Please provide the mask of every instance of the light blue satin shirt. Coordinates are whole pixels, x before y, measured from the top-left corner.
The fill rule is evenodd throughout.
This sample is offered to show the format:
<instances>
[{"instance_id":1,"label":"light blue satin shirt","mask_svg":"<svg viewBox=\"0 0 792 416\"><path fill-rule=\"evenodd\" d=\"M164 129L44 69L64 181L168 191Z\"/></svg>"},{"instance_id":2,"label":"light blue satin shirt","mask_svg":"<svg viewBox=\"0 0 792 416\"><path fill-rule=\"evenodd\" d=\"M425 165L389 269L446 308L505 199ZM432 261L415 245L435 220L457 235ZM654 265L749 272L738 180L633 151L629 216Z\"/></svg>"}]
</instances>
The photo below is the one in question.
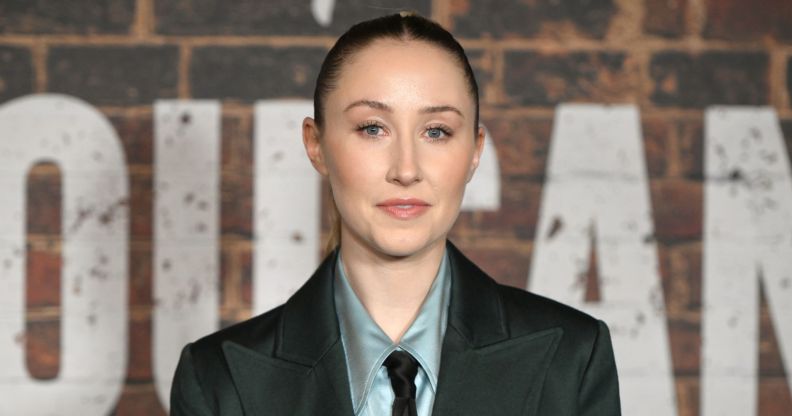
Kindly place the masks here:
<instances>
[{"instance_id":1,"label":"light blue satin shirt","mask_svg":"<svg viewBox=\"0 0 792 416\"><path fill-rule=\"evenodd\" d=\"M437 274L416 318L399 342L394 344L370 316L349 284L340 254L335 275L334 298L347 365L353 409L356 416L375 416L390 415L394 396L387 370L382 364L393 350L403 350L409 352L420 364L416 380L416 408L418 416L430 416L436 392L442 343L446 328L451 281L447 264L447 253L444 252Z\"/></svg>"}]
</instances>

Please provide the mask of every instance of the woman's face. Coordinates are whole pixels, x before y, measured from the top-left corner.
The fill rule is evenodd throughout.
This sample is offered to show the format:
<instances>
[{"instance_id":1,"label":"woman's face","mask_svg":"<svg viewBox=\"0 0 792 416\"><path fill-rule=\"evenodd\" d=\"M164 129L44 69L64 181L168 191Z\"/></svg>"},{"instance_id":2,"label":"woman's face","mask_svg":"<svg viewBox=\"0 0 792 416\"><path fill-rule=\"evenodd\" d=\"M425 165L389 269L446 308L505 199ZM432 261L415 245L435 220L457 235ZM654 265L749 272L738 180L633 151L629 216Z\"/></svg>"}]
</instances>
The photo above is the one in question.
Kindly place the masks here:
<instances>
[{"instance_id":1,"label":"woman's face","mask_svg":"<svg viewBox=\"0 0 792 416\"><path fill-rule=\"evenodd\" d=\"M335 87L325 99L324 127L320 129L308 117L303 124L304 143L309 156L316 169L328 178L341 218L341 236L344 245L351 244L383 254L398 257L413 255L445 242L446 235L457 218L465 186L478 164L483 145L483 129L474 128L475 108L462 69L449 52L425 42L384 39L375 41L356 53L343 65Z\"/></svg>"}]
</instances>

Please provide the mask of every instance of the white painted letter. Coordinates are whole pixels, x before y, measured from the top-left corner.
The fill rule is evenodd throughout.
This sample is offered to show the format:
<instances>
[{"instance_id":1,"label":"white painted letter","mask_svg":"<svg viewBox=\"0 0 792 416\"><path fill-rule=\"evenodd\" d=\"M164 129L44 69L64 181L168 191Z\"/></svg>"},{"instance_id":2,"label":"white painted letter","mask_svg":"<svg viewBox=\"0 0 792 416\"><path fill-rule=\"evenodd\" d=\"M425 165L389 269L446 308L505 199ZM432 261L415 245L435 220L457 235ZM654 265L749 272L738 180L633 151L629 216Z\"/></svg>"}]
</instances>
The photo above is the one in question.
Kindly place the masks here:
<instances>
[{"instance_id":1,"label":"white painted letter","mask_svg":"<svg viewBox=\"0 0 792 416\"><path fill-rule=\"evenodd\" d=\"M627 415L674 415L676 411L665 311L654 240L650 203L638 111L634 106L562 105L557 111L554 123L552 143L529 285L532 290L591 313L607 322L611 330L619 375L623 413ZM600 293L600 303L584 303L585 280L592 237L596 244Z\"/></svg>"},{"instance_id":2,"label":"white painted letter","mask_svg":"<svg viewBox=\"0 0 792 416\"><path fill-rule=\"evenodd\" d=\"M153 358L155 383L161 401L167 408L171 383L181 348L186 344L214 331L219 327L218 250L220 145L220 104L216 101L185 101L165 100L155 102L155 138L154 259L153 269L154 289Z\"/></svg>"},{"instance_id":3,"label":"white painted letter","mask_svg":"<svg viewBox=\"0 0 792 416\"><path fill-rule=\"evenodd\" d=\"M486 134L485 138L484 149L480 158L479 164L473 177L467 185L461 206L461 210L466 211L486 210L497 211L500 207L501 188L500 177L500 170L495 147L488 130L482 125Z\"/></svg>"},{"instance_id":4,"label":"white painted letter","mask_svg":"<svg viewBox=\"0 0 792 416\"><path fill-rule=\"evenodd\" d=\"M319 25L323 27L327 27L331 24L332 20L332 16L335 4L335 0L311 0L311 8L312 14L315 19Z\"/></svg>"},{"instance_id":5,"label":"white painted letter","mask_svg":"<svg viewBox=\"0 0 792 416\"><path fill-rule=\"evenodd\" d=\"M45 94L20 98L4 104L0 111L0 258L4 259L4 269L0 275L0 407L0 414L37 415L64 414L108 414L116 404L122 388L127 361L128 183L124 154L117 135L104 116L85 102L66 96ZM37 162L53 161L62 171L63 194L62 211L62 256L61 369L56 380L44 381L32 379L25 367L24 331L25 301L25 179L30 168Z\"/></svg>"},{"instance_id":6,"label":"white painted letter","mask_svg":"<svg viewBox=\"0 0 792 416\"><path fill-rule=\"evenodd\" d=\"M776 114L772 108L715 107L707 110L705 124L705 160L706 182L704 206L703 296L702 325L702 415L751 415L757 413L758 330L759 279L761 275L787 376L792 374L792 247L792 176Z\"/></svg>"},{"instance_id":7,"label":"white painted letter","mask_svg":"<svg viewBox=\"0 0 792 416\"><path fill-rule=\"evenodd\" d=\"M319 262L320 232L320 193L321 179L310 163L304 149L301 130L302 120L313 112L312 102L308 100L266 100L255 103L254 145L255 159L254 212L254 235L255 243L253 296L255 313L264 312L282 303L311 276Z\"/></svg>"}]
</instances>

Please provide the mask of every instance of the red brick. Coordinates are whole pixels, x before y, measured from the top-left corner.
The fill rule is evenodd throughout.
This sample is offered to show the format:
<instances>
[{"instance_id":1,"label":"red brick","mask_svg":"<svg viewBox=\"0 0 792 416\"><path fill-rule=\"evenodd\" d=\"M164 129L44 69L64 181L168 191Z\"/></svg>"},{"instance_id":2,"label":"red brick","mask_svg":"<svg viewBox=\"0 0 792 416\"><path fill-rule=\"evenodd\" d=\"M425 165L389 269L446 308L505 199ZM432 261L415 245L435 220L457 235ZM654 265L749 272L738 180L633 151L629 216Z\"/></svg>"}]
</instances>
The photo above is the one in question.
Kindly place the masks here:
<instances>
[{"instance_id":1,"label":"red brick","mask_svg":"<svg viewBox=\"0 0 792 416\"><path fill-rule=\"evenodd\" d=\"M151 335L152 325L151 318L147 317L143 318L138 318L131 316L129 323L129 347L126 379L128 383L143 382L152 380L152 339Z\"/></svg>"},{"instance_id":2,"label":"red brick","mask_svg":"<svg viewBox=\"0 0 792 416\"><path fill-rule=\"evenodd\" d=\"M674 374L678 375L682 374L699 376L701 363L701 327L699 322L687 319L669 319L668 324L669 340L673 370Z\"/></svg>"},{"instance_id":3,"label":"red brick","mask_svg":"<svg viewBox=\"0 0 792 416\"><path fill-rule=\"evenodd\" d=\"M222 134L221 159L223 170L232 170L238 173L247 173L253 171L253 157L254 153L253 142L253 134L250 123L241 118L228 116L222 118Z\"/></svg>"},{"instance_id":4,"label":"red brick","mask_svg":"<svg viewBox=\"0 0 792 416\"><path fill-rule=\"evenodd\" d=\"M67 2L40 0L38 1L10 1L0 2L0 33L38 33L45 34L72 33L85 34L108 33L127 33L133 22L136 1L132 0L74 0Z\"/></svg>"},{"instance_id":5,"label":"red brick","mask_svg":"<svg viewBox=\"0 0 792 416\"><path fill-rule=\"evenodd\" d=\"M473 70L478 85L479 99L481 104L485 103L494 99L496 92L496 87L493 82L494 78L496 52L492 50L483 50L467 48L465 51L470 64Z\"/></svg>"},{"instance_id":6,"label":"red brick","mask_svg":"<svg viewBox=\"0 0 792 416\"><path fill-rule=\"evenodd\" d=\"M221 270L219 291L220 305L222 310L231 310L235 311L251 307L250 297L251 279L250 271L251 262L249 249L238 244L222 244L220 256L220 266Z\"/></svg>"},{"instance_id":7,"label":"red brick","mask_svg":"<svg viewBox=\"0 0 792 416\"><path fill-rule=\"evenodd\" d=\"M789 120L781 120L781 127L787 153L787 160L792 164L792 120L788 119ZM792 65L790 65L789 72L789 79L790 91L792 91ZM789 63L792 64L792 58Z\"/></svg>"},{"instance_id":8,"label":"red brick","mask_svg":"<svg viewBox=\"0 0 792 416\"><path fill-rule=\"evenodd\" d=\"M60 237L62 231L61 226L62 182L60 171L54 163L38 163L27 177L26 207L27 211L27 232L33 234L42 234L56 237ZM42 171L47 173L37 173Z\"/></svg>"},{"instance_id":9,"label":"red brick","mask_svg":"<svg viewBox=\"0 0 792 416\"><path fill-rule=\"evenodd\" d=\"M596 231L590 233L590 239L591 243L588 250L588 261L587 270L583 273L578 275L578 281L584 284L584 302L597 302L601 301L600 282L599 267L598 265L599 259L597 255L598 247L596 235Z\"/></svg>"},{"instance_id":10,"label":"red brick","mask_svg":"<svg viewBox=\"0 0 792 416\"><path fill-rule=\"evenodd\" d=\"M539 181L544 177L552 132L553 121L547 118L525 117L493 117L482 120L490 132L498 158L501 175L518 175L535 178Z\"/></svg>"},{"instance_id":11,"label":"red brick","mask_svg":"<svg viewBox=\"0 0 792 416\"><path fill-rule=\"evenodd\" d=\"M153 124L151 115L133 116L126 115L124 116L110 116L109 119L118 135L123 147L127 163L129 165L151 166L153 162Z\"/></svg>"},{"instance_id":12,"label":"red brick","mask_svg":"<svg viewBox=\"0 0 792 416\"><path fill-rule=\"evenodd\" d=\"M671 247L663 244L657 244L658 266L658 271L661 281L667 313L670 312L671 306L670 298L671 282Z\"/></svg>"},{"instance_id":13,"label":"red brick","mask_svg":"<svg viewBox=\"0 0 792 416\"><path fill-rule=\"evenodd\" d=\"M219 258L220 282L218 289L218 295L221 308L226 308L230 307L229 302L230 293L236 289L230 286L233 284L235 271L232 258L233 254L232 250L227 249L224 244L221 243Z\"/></svg>"},{"instance_id":14,"label":"red brick","mask_svg":"<svg viewBox=\"0 0 792 416\"><path fill-rule=\"evenodd\" d=\"M33 71L32 56L30 52L27 48L8 46L0 46L0 103L24 95L29 94L33 92L34 75ZM2 3L0 3L0 28L4 19L4 15L2 11Z\"/></svg>"},{"instance_id":15,"label":"red brick","mask_svg":"<svg viewBox=\"0 0 792 416\"><path fill-rule=\"evenodd\" d=\"M671 139L671 132L674 126L665 119L651 118L647 118L642 121L642 126L644 150L647 169L650 178L654 178L664 176L666 172L668 161L668 144Z\"/></svg>"},{"instance_id":16,"label":"red brick","mask_svg":"<svg viewBox=\"0 0 792 416\"><path fill-rule=\"evenodd\" d=\"M194 49L190 69L191 92L195 98L211 98L239 100L248 102L268 98L309 98L313 96L314 85L318 72L327 50L320 47L292 48L255 46L233 47L208 46Z\"/></svg>"},{"instance_id":17,"label":"red brick","mask_svg":"<svg viewBox=\"0 0 792 416\"><path fill-rule=\"evenodd\" d=\"M762 285L763 291L760 297L760 305L759 324L760 328L759 337L759 368L760 376L765 377L783 377L785 373L784 367L777 337L777 331L771 318L771 312L768 307L766 296L764 292L764 285ZM776 316L774 319L783 321L786 317L780 317Z\"/></svg>"},{"instance_id":18,"label":"red brick","mask_svg":"<svg viewBox=\"0 0 792 416\"><path fill-rule=\"evenodd\" d=\"M762 105L768 103L769 93L768 69L769 59L766 52L710 51L697 54L673 51L663 51L651 57L649 70L653 85L650 98L655 105L669 107L701 108L715 104L722 105Z\"/></svg>"},{"instance_id":19,"label":"red brick","mask_svg":"<svg viewBox=\"0 0 792 416\"><path fill-rule=\"evenodd\" d=\"M678 245L669 247L663 244L658 244L661 261L661 271L668 312L669 316L680 317L687 316L691 313L696 313L701 309L702 295L702 252L699 244L689 245ZM664 267L662 259L667 259L667 268Z\"/></svg>"},{"instance_id":20,"label":"red brick","mask_svg":"<svg viewBox=\"0 0 792 416\"><path fill-rule=\"evenodd\" d=\"M611 0L581 2L573 0L541 0L516 2L505 0L452 0L451 5L452 23L451 27L455 34L464 37L476 37L489 36L511 38L516 37L557 36L559 32L568 32L571 28L577 36L601 39L606 35L612 19L618 11L615 2Z\"/></svg>"},{"instance_id":21,"label":"red brick","mask_svg":"<svg viewBox=\"0 0 792 416\"><path fill-rule=\"evenodd\" d=\"M760 3L748 2L740 0L705 0L706 12L706 25L704 31L704 37L731 40L754 40L763 39L792 40L792 4L787 0L765 0Z\"/></svg>"},{"instance_id":22,"label":"red brick","mask_svg":"<svg viewBox=\"0 0 792 416\"><path fill-rule=\"evenodd\" d=\"M116 416L135 416L139 415L156 416L164 416L167 414L160 402L153 385L148 384L146 385L127 385L124 389L115 409L112 414Z\"/></svg>"},{"instance_id":23,"label":"red brick","mask_svg":"<svg viewBox=\"0 0 792 416\"><path fill-rule=\"evenodd\" d=\"M552 106L564 102L584 102L613 103L634 102L638 100L638 68L624 53L614 52L539 53L532 51L508 51L505 56L503 85L509 102L516 105L539 106Z\"/></svg>"},{"instance_id":24,"label":"red brick","mask_svg":"<svg viewBox=\"0 0 792 416\"><path fill-rule=\"evenodd\" d=\"M704 150L703 145L703 120L695 120L693 121L683 121L678 124L678 130L679 140L677 157L680 165L681 175L690 179L703 180L704 165L703 154Z\"/></svg>"},{"instance_id":25,"label":"red brick","mask_svg":"<svg viewBox=\"0 0 792 416\"><path fill-rule=\"evenodd\" d=\"M792 57L789 57L786 64L786 86L789 98L790 97L792 97Z\"/></svg>"},{"instance_id":26,"label":"red brick","mask_svg":"<svg viewBox=\"0 0 792 416\"><path fill-rule=\"evenodd\" d=\"M56 251L30 250L27 254L26 287L26 303L28 308L43 307L57 307L61 305L61 285L62 283L61 272L62 261L60 252Z\"/></svg>"},{"instance_id":27,"label":"red brick","mask_svg":"<svg viewBox=\"0 0 792 416\"><path fill-rule=\"evenodd\" d=\"M451 236L461 239L489 236L499 238L508 238L523 241L533 240L538 218L538 213L541 200L541 184L529 178L521 176L503 176L501 180L501 205L499 210L493 211L461 212L451 232Z\"/></svg>"},{"instance_id":28,"label":"red brick","mask_svg":"<svg viewBox=\"0 0 792 416\"><path fill-rule=\"evenodd\" d=\"M240 236L252 239L253 215L253 179L252 174L233 174L224 172L221 177L221 232L223 236L232 235Z\"/></svg>"},{"instance_id":29,"label":"red brick","mask_svg":"<svg viewBox=\"0 0 792 416\"><path fill-rule=\"evenodd\" d=\"M31 376L36 379L45 380L53 379L57 377L60 369L60 350L61 336L60 319L52 319L50 320L28 320L26 324L26 332L24 337L27 368Z\"/></svg>"},{"instance_id":30,"label":"red brick","mask_svg":"<svg viewBox=\"0 0 792 416\"><path fill-rule=\"evenodd\" d=\"M685 377L676 377L675 383L677 400L678 416L699 416L700 404L700 384L697 377L683 376Z\"/></svg>"},{"instance_id":31,"label":"red brick","mask_svg":"<svg viewBox=\"0 0 792 416\"><path fill-rule=\"evenodd\" d=\"M645 12L643 26L646 33L666 37L678 37L685 34L685 17L688 4L688 0L645 0Z\"/></svg>"},{"instance_id":32,"label":"red brick","mask_svg":"<svg viewBox=\"0 0 792 416\"><path fill-rule=\"evenodd\" d=\"M531 250L522 250L513 245L503 248L490 248L485 245L479 245L472 241L468 242L461 240L451 239L465 255L484 271L499 283L525 290L527 287L528 275L530 270Z\"/></svg>"},{"instance_id":33,"label":"red brick","mask_svg":"<svg viewBox=\"0 0 792 416\"><path fill-rule=\"evenodd\" d=\"M242 306L246 308L252 308L253 302L252 285L253 287L253 251L247 248L244 248L236 251L237 260L239 267L241 287L241 298Z\"/></svg>"},{"instance_id":34,"label":"red brick","mask_svg":"<svg viewBox=\"0 0 792 416\"><path fill-rule=\"evenodd\" d=\"M153 174L134 173L129 176L129 196L130 234L133 239L143 239L148 240L152 239L153 221L152 211L153 209Z\"/></svg>"},{"instance_id":35,"label":"red brick","mask_svg":"<svg viewBox=\"0 0 792 416\"><path fill-rule=\"evenodd\" d=\"M792 97L792 58L785 49L792 38L789 1L771 0L758 6L750 2L705 0L701 5L704 42L696 47L655 45L649 61L649 85L644 85L640 65L631 55L636 45L613 48L612 42L599 42L637 24L646 37L677 39L695 35L689 0L647 0L638 5L644 22L624 23L633 11L614 1L529 0L524 2L455 0L440 2L437 10L470 47L467 51L477 77L487 117L483 120L495 141L503 183L500 211L462 213L450 236L468 256L500 282L523 289L526 285L550 142L553 117L513 110L518 106L551 107L562 101L616 103L649 101L649 107L664 107L662 116L642 108L645 157L649 176L679 416L699 415L701 350L701 235L703 216L703 109L712 105L767 105L785 94L770 93L771 86L786 89ZM207 0L141 1L140 5L154 5L155 18L141 14L140 27L131 22L137 1L116 0L100 5L91 0L78 0L78 7L62 7L39 0L22 5L0 4L0 31L10 38L0 50L0 103L33 92L36 85L73 94L94 104L149 106L157 98L175 97L179 55L173 41L145 40L145 25L153 22L157 35L203 35L192 49L191 87L196 96L248 101L277 96L311 97L310 69L316 69L325 48L302 35L334 36L369 10L354 2L337 2L331 27L323 28L311 17L309 4L279 0L264 9L247 0L232 8L218 8ZM152 220L153 124L149 110L108 113L131 166L129 302L133 310L129 323L129 350L126 386L114 414L165 414L151 384ZM32 168L27 192L28 242L26 293L27 335L17 339L26 346L27 364L35 378L56 378L60 364L60 319L41 318L42 308L60 306L60 236L61 178L52 167ZM237 322L252 306L252 229L253 167L252 106L225 112L222 125L221 264L223 299L222 326ZM762 304L759 321L759 415L792 415L792 402L774 328L766 304ZM50 39L44 79L37 79L33 65L40 39L20 43L12 38L19 33L57 33L90 34L90 38ZM129 57L151 56L158 69L107 57L115 53ZM274 42L251 39L228 42L211 35L276 35ZM792 157L792 118L781 119L788 155ZM107 33L127 34L134 24L144 37L102 37ZM433 5L429 0L409 0L425 15ZM298 56L287 67L270 69L288 56ZM780 73L772 72L770 56L780 58ZM327 181L323 181L323 213L328 209ZM261 85L255 72L276 75ZM11 263L12 259L0 259L0 272ZM328 233L329 221L322 216L322 231ZM787 107L775 109L783 116L789 116ZM245 73L222 70L225 64ZM707 40L727 40L712 45Z\"/></svg>"},{"instance_id":36,"label":"red brick","mask_svg":"<svg viewBox=\"0 0 792 416\"><path fill-rule=\"evenodd\" d=\"M153 305L152 276L152 249L150 245L142 247L139 245L132 245L129 250L129 302L130 306L149 306Z\"/></svg>"},{"instance_id":37,"label":"red brick","mask_svg":"<svg viewBox=\"0 0 792 416\"><path fill-rule=\"evenodd\" d=\"M702 223L703 185L698 182L675 180L657 180L651 182L650 186L656 237L658 241L665 242L700 240L702 232Z\"/></svg>"},{"instance_id":38,"label":"red brick","mask_svg":"<svg viewBox=\"0 0 792 416\"><path fill-rule=\"evenodd\" d=\"M50 91L63 93L79 97L95 105L129 105L140 104L149 105L156 99L176 97L177 86L178 48L172 45L158 46L136 45L132 46L78 45L76 46L57 46L49 49L47 64L48 84Z\"/></svg>"},{"instance_id":39,"label":"red brick","mask_svg":"<svg viewBox=\"0 0 792 416\"><path fill-rule=\"evenodd\" d=\"M758 389L758 415L788 415L792 414L792 398L790 395L789 380L781 377L760 378Z\"/></svg>"},{"instance_id":40,"label":"red brick","mask_svg":"<svg viewBox=\"0 0 792 416\"><path fill-rule=\"evenodd\" d=\"M156 29L158 33L177 35L307 35L334 34L339 35L354 23L401 10L413 10L427 16L431 13L431 0L401 0L398 4L385 0L346 1L334 2L331 22L328 27L324 27L317 22L311 11L311 3L307 1L279 0L268 0L265 5L255 0L236 0L232 7L214 1L202 0L154 1Z\"/></svg>"}]
</instances>

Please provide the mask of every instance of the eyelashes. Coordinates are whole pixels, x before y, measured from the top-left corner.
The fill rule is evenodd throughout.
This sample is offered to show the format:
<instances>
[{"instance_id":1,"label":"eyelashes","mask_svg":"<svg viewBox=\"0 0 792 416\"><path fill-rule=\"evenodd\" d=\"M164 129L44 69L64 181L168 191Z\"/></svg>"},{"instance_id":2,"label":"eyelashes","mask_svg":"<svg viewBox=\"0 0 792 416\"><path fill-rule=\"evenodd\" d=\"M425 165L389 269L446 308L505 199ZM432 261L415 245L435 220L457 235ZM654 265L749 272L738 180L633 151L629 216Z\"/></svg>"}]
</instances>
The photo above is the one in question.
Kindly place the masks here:
<instances>
[{"instance_id":1,"label":"eyelashes","mask_svg":"<svg viewBox=\"0 0 792 416\"><path fill-rule=\"evenodd\" d=\"M356 131L360 133L365 136L371 137L375 137L384 134L384 127L379 123L375 121L367 121L362 123L357 126Z\"/></svg>"},{"instance_id":2,"label":"eyelashes","mask_svg":"<svg viewBox=\"0 0 792 416\"><path fill-rule=\"evenodd\" d=\"M358 124L354 130L364 137L372 138L382 137L388 134L384 125L376 121L371 120ZM430 141L442 141L451 138L453 135L453 130L447 126L442 124L432 124L425 127L422 134Z\"/></svg>"},{"instance_id":3,"label":"eyelashes","mask_svg":"<svg viewBox=\"0 0 792 416\"><path fill-rule=\"evenodd\" d=\"M427 132L427 136L434 140L440 140L444 138L448 138L452 136L452 132L447 126L441 125L431 126L427 127L426 132Z\"/></svg>"}]
</instances>

